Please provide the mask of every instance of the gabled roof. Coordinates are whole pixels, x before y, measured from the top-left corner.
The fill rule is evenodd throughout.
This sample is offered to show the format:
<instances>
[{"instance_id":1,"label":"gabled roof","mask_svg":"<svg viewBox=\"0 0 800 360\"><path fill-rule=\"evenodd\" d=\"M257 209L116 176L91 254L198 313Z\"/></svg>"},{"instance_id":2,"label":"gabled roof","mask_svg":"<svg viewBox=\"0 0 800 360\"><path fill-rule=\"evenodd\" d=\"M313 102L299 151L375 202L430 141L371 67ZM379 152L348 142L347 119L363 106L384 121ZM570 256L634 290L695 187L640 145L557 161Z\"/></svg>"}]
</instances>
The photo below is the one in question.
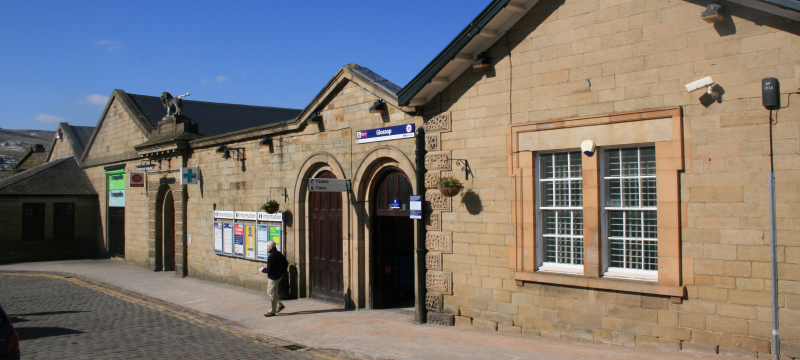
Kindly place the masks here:
<instances>
[{"instance_id":1,"label":"gabled roof","mask_svg":"<svg viewBox=\"0 0 800 360\"><path fill-rule=\"evenodd\" d=\"M494 0L412 80L398 93L398 100L400 105L419 106L425 105L437 94L443 90L467 69L480 53L488 49L528 12L532 8L537 4L539 0Z\"/></svg>"},{"instance_id":2,"label":"gabled roof","mask_svg":"<svg viewBox=\"0 0 800 360\"><path fill-rule=\"evenodd\" d=\"M212 136L268 124L292 120L302 111L295 109L220 103L187 100L183 99L183 114L191 119L192 123L199 124L199 133L206 136ZM158 123L166 114L166 110L160 101L160 97L131 94L126 94L155 129Z\"/></svg>"},{"instance_id":3,"label":"gabled roof","mask_svg":"<svg viewBox=\"0 0 800 360\"><path fill-rule=\"evenodd\" d=\"M85 173L80 167L74 155L51 161L0 180L0 196L42 196L61 195L80 196L93 195L97 197L97 193Z\"/></svg>"},{"instance_id":4,"label":"gabled roof","mask_svg":"<svg viewBox=\"0 0 800 360\"><path fill-rule=\"evenodd\" d=\"M30 169L43 163L47 161L47 154L42 148L37 152L35 147L30 147L22 157L17 163L14 169L17 170L25 170Z\"/></svg>"},{"instance_id":5,"label":"gabled roof","mask_svg":"<svg viewBox=\"0 0 800 360\"><path fill-rule=\"evenodd\" d=\"M56 136L52 141L50 149L47 154L47 161L50 161L57 140L57 135L60 131L64 140L68 143L71 148L74 155L77 159L81 157L94 131L95 127L79 126L72 126L65 122L60 123L56 132Z\"/></svg>"}]
</instances>

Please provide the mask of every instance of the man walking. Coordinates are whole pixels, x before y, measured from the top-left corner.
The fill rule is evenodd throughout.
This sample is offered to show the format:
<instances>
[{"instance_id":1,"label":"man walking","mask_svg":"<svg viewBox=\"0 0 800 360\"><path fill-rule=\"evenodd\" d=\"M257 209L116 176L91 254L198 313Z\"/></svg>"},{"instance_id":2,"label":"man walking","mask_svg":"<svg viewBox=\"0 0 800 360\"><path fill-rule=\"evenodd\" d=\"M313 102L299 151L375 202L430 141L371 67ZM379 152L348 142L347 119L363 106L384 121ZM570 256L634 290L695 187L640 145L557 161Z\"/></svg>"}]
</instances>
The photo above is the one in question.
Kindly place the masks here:
<instances>
[{"instance_id":1,"label":"man walking","mask_svg":"<svg viewBox=\"0 0 800 360\"><path fill-rule=\"evenodd\" d=\"M269 254L267 261L267 266L259 269L262 273L267 273L268 281L268 293L271 299L271 303L270 312L263 315L266 317L274 316L286 307L280 302L278 292L278 286L283 276L288 273L288 263L284 256L276 248L275 242L269 240L267 247Z\"/></svg>"}]
</instances>

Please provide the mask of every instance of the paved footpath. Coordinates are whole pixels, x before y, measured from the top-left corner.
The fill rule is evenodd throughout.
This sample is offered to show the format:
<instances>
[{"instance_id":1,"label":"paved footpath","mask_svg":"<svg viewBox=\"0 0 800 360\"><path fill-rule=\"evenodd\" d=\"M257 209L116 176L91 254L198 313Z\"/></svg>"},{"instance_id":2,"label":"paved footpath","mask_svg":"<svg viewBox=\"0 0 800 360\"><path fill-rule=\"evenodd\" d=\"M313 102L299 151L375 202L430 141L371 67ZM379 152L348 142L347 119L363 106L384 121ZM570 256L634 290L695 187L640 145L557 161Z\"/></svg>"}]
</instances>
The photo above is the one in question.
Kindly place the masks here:
<instances>
[{"instance_id":1,"label":"paved footpath","mask_svg":"<svg viewBox=\"0 0 800 360\"><path fill-rule=\"evenodd\" d=\"M737 358L684 352L676 352L606 344L562 340L522 335L512 335L469 329L415 324L411 309L348 311L330 304L304 299L284 302L286 309L278 316L271 318L262 317L268 307L265 293L191 278L180 278L171 273L154 272L115 260L79 260L5 265L0 266L0 273L11 271L32 271L74 274L78 279L110 285L112 289L139 294L185 308L187 312L215 317L256 333L313 348L325 350L328 354L367 359L594 359L623 359L674 360L692 359L715 360ZM183 349L187 346L178 340L175 344Z\"/></svg>"},{"instance_id":2,"label":"paved footpath","mask_svg":"<svg viewBox=\"0 0 800 360\"><path fill-rule=\"evenodd\" d=\"M19 335L22 359L277 359L334 359L330 354L257 334L219 321L180 310L167 304L146 299L66 276L44 274L0 273L0 301Z\"/></svg>"}]
</instances>

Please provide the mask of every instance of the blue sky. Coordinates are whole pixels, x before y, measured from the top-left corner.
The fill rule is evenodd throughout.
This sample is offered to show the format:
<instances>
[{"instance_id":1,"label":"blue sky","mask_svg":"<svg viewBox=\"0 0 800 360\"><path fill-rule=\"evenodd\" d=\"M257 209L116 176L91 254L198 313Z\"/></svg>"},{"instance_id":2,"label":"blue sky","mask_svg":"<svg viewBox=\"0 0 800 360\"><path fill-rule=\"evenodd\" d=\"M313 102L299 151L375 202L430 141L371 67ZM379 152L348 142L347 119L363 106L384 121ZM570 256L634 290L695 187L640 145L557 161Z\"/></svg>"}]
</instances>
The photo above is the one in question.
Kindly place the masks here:
<instances>
[{"instance_id":1,"label":"blue sky","mask_svg":"<svg viewBox=\"0 0 800 360\"><path fill-rule=\"evenodd\" d=\"M165 90L175 95L191 92L191 100L296 108L303 108L341 66L354 62L369 68L400 86L404 86L466 26L491 0L319 1L100 1L0 1L0 127L10 129L31 129L54 130L60 120L75 125L96 126L108 96L116 88L131 93L158 96Z\"/></svg>"}]
</instances>

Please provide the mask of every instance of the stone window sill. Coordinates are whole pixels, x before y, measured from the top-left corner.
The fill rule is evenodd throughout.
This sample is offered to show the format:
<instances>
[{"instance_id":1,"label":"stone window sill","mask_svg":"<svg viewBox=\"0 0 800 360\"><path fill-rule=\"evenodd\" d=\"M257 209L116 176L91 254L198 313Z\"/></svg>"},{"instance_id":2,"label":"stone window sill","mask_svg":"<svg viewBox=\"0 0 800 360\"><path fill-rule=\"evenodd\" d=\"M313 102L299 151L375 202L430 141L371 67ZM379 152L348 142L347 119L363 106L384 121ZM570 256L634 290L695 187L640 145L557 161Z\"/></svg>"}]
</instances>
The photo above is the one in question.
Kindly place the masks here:
<instances>
[{"instance_id":1,"label":"stone window sill","mask_svg":"<svg viewBox=\"0 0 800 360\"><path fill-rule=\"evenodd\" d=\"M561 285L592 289L622 291L626 292L648 294L676 297L683 297L685 293L685 285L678 286L658 284L651 281L628 280L607 278L593 278L575 275L559 273L539 272L532 273L516 271L514 280L538 283Z\"/></svg>"}]
</instances>

